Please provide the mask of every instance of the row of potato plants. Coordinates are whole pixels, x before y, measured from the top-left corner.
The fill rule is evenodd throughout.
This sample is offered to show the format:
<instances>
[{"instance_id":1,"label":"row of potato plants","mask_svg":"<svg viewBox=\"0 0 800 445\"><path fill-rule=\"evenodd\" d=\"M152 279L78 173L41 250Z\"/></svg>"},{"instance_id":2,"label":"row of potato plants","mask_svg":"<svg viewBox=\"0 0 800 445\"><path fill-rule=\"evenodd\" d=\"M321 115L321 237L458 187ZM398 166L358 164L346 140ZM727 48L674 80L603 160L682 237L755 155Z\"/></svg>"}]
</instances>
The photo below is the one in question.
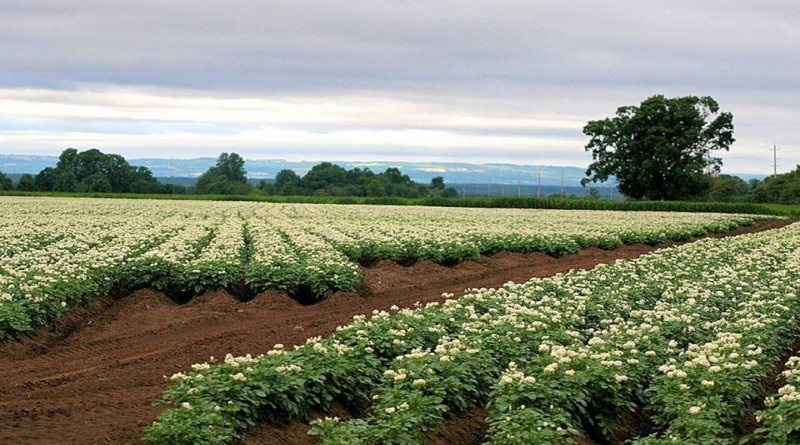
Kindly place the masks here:
<instances>
[{"instance_id":1,"label":"row of potato plants","mask_svg":"<svg viewBox=\"0 0 800 445\"><path fill-rule=\"evenodd\" d=\"M303 301L317 301L339 290L352 291L362 279L358 265L385 259L406 262L425 260L451 264L500 251L542 252L557 256L591 246L613 248L625 242L657 242L694 236L754 223L753 216L733 215L543 211L482 209L409 208L355 206L263 204L259 203L30 198L0 198L0 340L9 340L53 324L62 313L119 288L151 287L168 293L180 301L209 290L226 289L247 296L270 289L284 290Z\"/></svg>"},{"instance_id":2,"label":"row of potato plants","mask_svg":"<svg viewBox=\"0 0 800 445\"><path fill-rule=\"evenodd\" d=\"M642 257L520 284L509 283L500 289L473 289L460 298L416 308L374 313L371 319L361 315L326 339L314 338L290 351L280 345L263 355L193 365L193 372L175 374L161 402L170 405L143 436L150 443L227 443L240 437L247 427L260 422L307 420L311 412L326 412L334 400L354 404L370 401L370 408L363 418L344 420L329 418L317 419L311 432L325 444L421 443L450 416L469 408L489 404L489 444L569 443L588 428L605 440L613 440L613 426L624 413L638 409L654 418L654 434L638 438L634 443L732 443L736 422L759 395L760 383L793 342L800 303L795 290L800 279L800 224L783 229L728 239L708 239Z\"/></svg>"},{"instance_id":3,"label":"row of potato plants","mask_svg":"<svg viewBox=\"0 0 800 445\"><path fill-rule=\"evenodd\" d=\"M744 417L759 391L760 383L792 341L798 308L795 292L798 275L792 271L798 264L798 236L785 231L773 238L754 237L755 245L735 244L715 256L730 258L702 267L689 263L697 277L694 281L676 288L664 287L659 291L661 298L651 311L636 310L609 323L602 335L588 341L587 346L622 345L613 361L598 354L601 363L593 363L593 369L614 368L614 375L607 375L605 382L611 385L616 379L636 403L641 404L653 419L661 432L633 441L637 444L673 443L733 443L736 422ZM588 422L578 410L563 410L564 403L552 414L541 400L532 400L528 395L542 390L542 382L569 389L572 394L583 394L580 390L602 381L595 376L589 381L573 387L574 376L562 376L554 364L529 366L521 374L515 369L507 370L496 391L495 408L490 416L494 434L492 443L547 443L541 435L560 435L554 444L575 434L576 426ZM673 259L684 268L687 263L681 258ZM709 260L701 258L700 265Z\"/></svg>"},{"instance_id":4,"label":"row of potato plants","mask_svg":"<svg viewBox=\"0 0 800 445\"><path fill-rule=\"evenodd\" d=\"M787 445L800 443L800 392L798 388L800 384L800 357L793 355L785 362L783 371L778 377L784 380L785 384L779 388L775 394L770 395L764 399L764 409L756 413L756 421L761 424L747 440L755 439L770 445Z\"/></svg>"},{"instance_id":5,"label":"row of potato plants","mask_svg":"<svg viewBox=\"0 0 800 445\"><path fill-rule=\"evenodd\" d=\"M52 325L60 315L74 307L88 304L91 300L109 293L123 276L126 260L149 250L171 236L170 229L165 229L165 221L134 217L123 230L115 219L89 217L77 218L75 214L67 216L50 208L40 213L27 207L28 212L19 212L13 216L22 220L35 219L42 223L35 226L23 224L19 230L11 220L0 237L4 240L32 238L46 241L25 246L21 243L17 244L20 248L12 253L6 252L0 260L0 340L7 340L33 332L38 328Z\"/></svg>"}]
</instances>

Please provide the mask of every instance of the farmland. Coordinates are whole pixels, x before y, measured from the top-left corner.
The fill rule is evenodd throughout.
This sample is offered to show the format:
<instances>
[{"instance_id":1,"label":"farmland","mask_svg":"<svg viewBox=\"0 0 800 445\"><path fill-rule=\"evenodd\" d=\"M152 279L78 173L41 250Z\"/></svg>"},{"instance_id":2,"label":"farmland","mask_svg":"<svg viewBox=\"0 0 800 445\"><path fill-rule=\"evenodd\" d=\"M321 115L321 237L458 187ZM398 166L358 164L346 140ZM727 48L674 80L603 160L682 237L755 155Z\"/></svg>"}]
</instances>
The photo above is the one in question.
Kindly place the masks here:
<instances>
[{"instance_id":1,"label":"farmland","mask_svg":"<svg viewBox=\"0 0 800 445\"><path fill-rule=\"evenodd\" d=\"M754 222L751 216L701 214L639 213L635 219L621 212L587 212L404 208L352 206L315 206L212 202L203 203L34 199L3 199L0 235L3 272L0 276L0 339L12 339L52 324L64 312L80 306L121 286L128 288L151 287L184 301L209 290L226 289L245 298L266 290L282 290L303 302L319 301L338 291L353 291L362 279L357 265L385 259L407 264L428 260L448 266L503 251L524 253L539 252L558 257L589 247L612 248L639 242L653 244L728 230Z\"/></svg>"},{"instance_id":2,"label":"farmland","mask_svg":"<svg viewBox=\"0 0 800 445\"><path fill-rule=\"evenodd\" d=\"M553 273L585 268L619 257L633 258L655 246L755 223L754 217L730 215L409 208L228 203L9 199L2 202L4 336L16 338L55 324L57 332L7 344L3 350L26 380L3 376L4 424L17 428L0 438L26 438L37 444L36 425L72 423L61 430L81 435L80 406L102 418L125 414L136 420L136 427L105 429L115 443L138 443L142 428L165 408L148 406L168 387L160 375L171 376L167 409L146 437L154 443L180 442L189 430L225 444L255 422L306 422L308 415L344 405L363 406L360 420L319 420L314 430L325 443L368 443L422 440L449 418L488 404L486 441L506 443L553 440L553 444L590 426L601 439L628 408L653 410L653 436L639 443L658 443L674 434L688 441L698 429L722 438L734 434L730 426L745 414L730 406L758 398L757 384L790 347L797 310L793 292L798 233L794 226L760 234L695 243L637 260L545 278ZM88 379L97 390L95 404L82 399L49 406L45 394L80 392ZM96 360L74 354L100 351L113 339L112 353ZM526 437L519 432L540 431L523 422L540 422L542 436ZM443 300L439 294L459 292L473 286L460 299ZM125 392L142 384L148 387L131 400ZM678 384L667 373L688 375ZM123 374L133 367L140 381ZM142 372L154 374L161 383L142 377ZM551 399L530 399L530 394L546 394ZM141 348L158 337L157 347ZM123 408L112 399L128 400Z\"/></svg>"}]
</instances>

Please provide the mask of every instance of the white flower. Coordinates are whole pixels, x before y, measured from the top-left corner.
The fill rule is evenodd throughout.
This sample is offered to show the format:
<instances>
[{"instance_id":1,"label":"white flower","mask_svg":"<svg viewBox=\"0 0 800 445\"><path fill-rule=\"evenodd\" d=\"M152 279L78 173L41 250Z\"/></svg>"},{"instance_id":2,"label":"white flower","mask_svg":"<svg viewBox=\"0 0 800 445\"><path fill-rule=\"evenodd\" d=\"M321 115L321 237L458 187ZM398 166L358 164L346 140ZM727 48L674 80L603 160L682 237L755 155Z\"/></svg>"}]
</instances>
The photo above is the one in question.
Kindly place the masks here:
<instances>
[{"instance_id":1,"label":"white flower","mask_svg":"<svg viewBox=\"0 0 800 445\"><path fill-rule=\"evenodd\" d=\"M172 381L179 381L187 378L187 377L184 373L180 372L178 372L169 377L169 380Z\"/></svg>"}]
</instances>

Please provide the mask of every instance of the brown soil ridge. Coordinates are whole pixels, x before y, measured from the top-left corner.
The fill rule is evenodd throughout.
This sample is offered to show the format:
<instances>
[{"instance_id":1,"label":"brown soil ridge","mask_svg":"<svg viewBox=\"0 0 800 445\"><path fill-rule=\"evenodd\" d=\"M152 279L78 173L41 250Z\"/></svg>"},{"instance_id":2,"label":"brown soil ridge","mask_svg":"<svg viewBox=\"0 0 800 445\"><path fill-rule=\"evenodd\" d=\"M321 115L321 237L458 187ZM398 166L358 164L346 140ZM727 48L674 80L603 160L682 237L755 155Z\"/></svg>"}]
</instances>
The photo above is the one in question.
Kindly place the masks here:
<instances>
[{"instance_id":1,"label":"brown soil ridge","mask_svg":"<svg viewBox=\"0 0 800 445\"><path fill-rule=\"evenodd\" d=\"M586 269L621 258L630 259L674 243L656 246L630 245L611 251L591 249L556 259L545 255L502 253L450 268L424 261L405 268L385 260L370 268L362 268L365 279L358 293L338 293L317 305L303 306L281 292L265 292L245 304L223 292L208 293L180 306L162 294L145 288L118 299L110 296L93 302L89 308L75 310L64 316L55 332L41 332L34 338L0 345L0 443L25 445L62 444L141 444L142 428L155 420L162 408L150 405L167 387L162 376L189 370L190 366L214 356L254 354L268 350L275 344L296 345L315 335L329 335L337 326L347 324L353 316L396 306L405 307L441 299L442 293L462 294L465 288L498 287L509 281L523 282L533 277L545 277L575 269ZM284 426L264 426L249 433L246 443L309 444L315 441L306 434L308 426L299 422ZM430 443L480 443L486 424L473 413L453 420ZM724 235L735 235L777 228L788 223L780 221L763 221L754 226L741 228Z\"/></svg>"}]
</instances>

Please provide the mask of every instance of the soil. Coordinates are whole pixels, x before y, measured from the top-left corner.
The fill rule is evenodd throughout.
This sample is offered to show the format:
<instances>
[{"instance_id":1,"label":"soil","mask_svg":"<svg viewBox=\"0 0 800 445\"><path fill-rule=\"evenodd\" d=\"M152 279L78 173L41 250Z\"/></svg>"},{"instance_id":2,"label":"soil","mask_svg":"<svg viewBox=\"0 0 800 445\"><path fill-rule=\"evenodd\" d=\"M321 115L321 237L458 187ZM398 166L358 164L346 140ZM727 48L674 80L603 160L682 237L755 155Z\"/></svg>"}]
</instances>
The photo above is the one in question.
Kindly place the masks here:
<instances>
[{"instance_id":1,"label":"soil","mask_svg":"<svg viewBox=\"0 0 800 445\"><path fill-rule=\"evenodd\" d=\"M244 303L223 292L205 293L180 306L165 295L148 289L126 292L96 300L87 308L75 309L61 318L55 331L39 332L35 337L0 345L0 444L141 444L142 427L154 421L163 407L151 406L167 387L163 376L190 369L191 365L214 356L254 354L268 350L275 344L296 345L315 335L327 335L357 315L392 306L411 307L416 303L440 300L443 293L463 294L466 288L497 287L508 281L523 282L533 277L545 277L575 269L585 269L620 258L630 259L677 242L655 246L631 245L611 251L591 249L557 259L545 255L503 253L448 267L425 261L405 267L384 260L364 269L364 282L356 293L337 293L321 303L303 306L282 292L266 292ZM486 431L485 412L477 409L452 418L428 443L436 444L480 444ZM308 425L297 422L282 426L263 426L248 432L246 444L312 444L315 440L307 435ZM735 235L781 227L785 222L767 221L723 235Z\"/></svg>"}]
</instances>

